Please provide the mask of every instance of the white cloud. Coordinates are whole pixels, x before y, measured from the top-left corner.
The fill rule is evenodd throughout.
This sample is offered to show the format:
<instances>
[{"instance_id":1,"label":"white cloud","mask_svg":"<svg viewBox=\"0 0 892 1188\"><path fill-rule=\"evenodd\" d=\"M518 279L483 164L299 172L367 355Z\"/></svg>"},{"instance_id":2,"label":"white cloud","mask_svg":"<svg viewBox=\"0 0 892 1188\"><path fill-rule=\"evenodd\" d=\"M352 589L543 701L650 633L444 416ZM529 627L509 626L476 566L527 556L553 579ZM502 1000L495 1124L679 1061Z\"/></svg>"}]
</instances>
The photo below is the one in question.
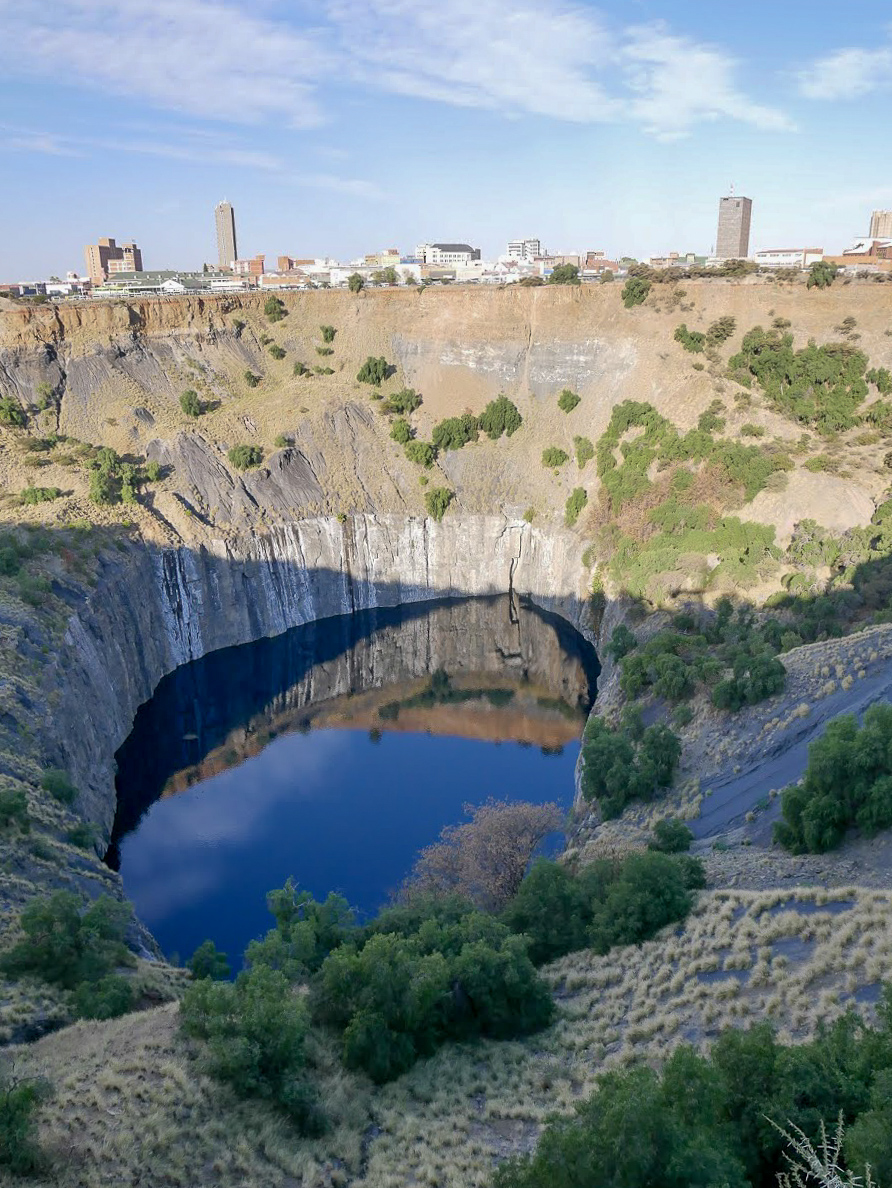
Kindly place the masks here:
<instances>
[{"instance_id":1,"label":"white cloud","mask_svg":"<svg viewBox=\"0 0 892 1188\"><path fill-rule=\"evenodd\" d=\"M129 0L0 0L0 68L90 87L189 114L233 123L281 120L292 127L309 128L324 122L324 91L346 83L456 106L487 109L509 116L532 115L578 123L632 123L662 138L685 135L699 122L730 118L769 131L788 131L792 125L781 112L751 99L735 85L736 62L721 50L671 33L662 25L613 29L592 8L565 0L330 0L248 5L240 0L154 0L148 5Z\"/></svg>"},{"instance_id":2,"label":"white cloud","mask_svg":"<svg viewBox=\"0 0 892 1188\"><path fill-rule=\"evenodd\" d=\"M244 123L275 116L285 117L295 127L313 127L323 120L312 85L330 63L318 38L273 21L256 19L234 5L213 0L154 0L146 5L129 0L0 0L0 60L6 73L27 68L58 83L73 82L208 118Z\"/></svg>"},{"instance_id":3,"label":"white cloud","mask_svg":"<svg viewBox=\"0 0 892 1188\"><path fill-rule=\"evenodd\" d=\"M782 112L753 101L734 85L735 61L714 47L698 44L687 38L672 35L662 24L631 28L621 56L627 65L630 86L640 96L630 102L631 112L647 131L663 139L672 139L688 134L693 125L702 121L713 121L723 117L747 123L766 131L784 132L793 130L793 124Z\"/></svg>"},{"instance_id":4,"label":"white cloud","mask_svg":"<svg viewBox=\"0 0 892 1188\"><path fill-rule=\"evenodd\" d=\"M797 74L799 92L807 98L828 100L857 98L878 90L892 88L892 45L875 49L845 48L815 61Z\"/></svg>"}]
</instances>

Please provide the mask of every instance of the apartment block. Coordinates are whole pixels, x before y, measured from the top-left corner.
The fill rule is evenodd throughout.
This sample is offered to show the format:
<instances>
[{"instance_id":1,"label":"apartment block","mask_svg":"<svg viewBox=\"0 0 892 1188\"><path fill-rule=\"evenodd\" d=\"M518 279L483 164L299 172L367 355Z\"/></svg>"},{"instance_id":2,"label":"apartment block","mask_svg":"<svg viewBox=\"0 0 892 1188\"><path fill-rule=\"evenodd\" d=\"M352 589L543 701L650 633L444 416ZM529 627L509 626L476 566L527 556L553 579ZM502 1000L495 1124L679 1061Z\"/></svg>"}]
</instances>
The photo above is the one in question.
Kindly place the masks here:
<instances>
[{"instance_id":1,"label":"apartment block","mask_svg":"<svg viewBox=\"0 0 892 1188\"><path fill-rule=\"evenodd\" d=\"M529 238L510 241L507 246L506 254L508 258L530 261L545 254L542 248L540 238Z\"/></svg>"},{"instance_id":2,"label":"apartment block","mask_svg":"<svg viewBox=\"0 0 892 1188\"><path fill-rule=\"evenodd\" d=\"M85 247L85 257L87 272L94 285L102 284L108 277L110 273L142 271L142 253L134 241L118 246L114 238L105 237L99 239L97 244Z\"/></svg>"},{"instance_id":3,"label":"apartment block","mask_svg":"<svg viewBox=\"0 0 892 1188\"><path fill-rule=\"evenodd\" d=\"M415 256L420 263L442 267L468 264L481 258L481 249L462 243L435 243L431 244L419 244L416 248Z\"/></svg>"},{"instance_id":4,"label":"apartment block","mask_svg":"<svg viewBox=\"0 0 892 1188\"><path fill-rule=\"evenodd\" d=\"M892 210L877 210L872 212L869 235L870 239L881 239L892 238Z\"/></svg>"}]
</instances>

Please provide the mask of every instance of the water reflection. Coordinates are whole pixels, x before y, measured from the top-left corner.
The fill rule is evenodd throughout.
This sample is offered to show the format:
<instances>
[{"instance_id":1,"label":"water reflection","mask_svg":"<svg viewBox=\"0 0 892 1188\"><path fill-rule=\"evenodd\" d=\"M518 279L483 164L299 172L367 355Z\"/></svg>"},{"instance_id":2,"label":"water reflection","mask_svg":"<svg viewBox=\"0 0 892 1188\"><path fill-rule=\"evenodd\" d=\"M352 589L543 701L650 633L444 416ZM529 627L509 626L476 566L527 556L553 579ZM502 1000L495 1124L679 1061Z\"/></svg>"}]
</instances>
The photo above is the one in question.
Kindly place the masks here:
<instances>
[{"instance_id":1,"label":"water reflection","mask_svg":"<svg viewBox=\"0 0 892 1188\"><path fill-rule=\"evenodd\" d=\"M592 649L563 621L505 597L380 610L308 625L276 638L212 654L171 674L137 715L134 730L118 754L118 811L109 862L121 866L125 889L166 950L187 954L207 935L233 954L267 925L263 895L290 875L319 896L336 888L361 909L373 912L405 875L417 850L434 839L444 825L460 819L464 802L478 803L490 796L570 803L579 733L594 696L598 665Z\"/></svg>"}]
</instances>

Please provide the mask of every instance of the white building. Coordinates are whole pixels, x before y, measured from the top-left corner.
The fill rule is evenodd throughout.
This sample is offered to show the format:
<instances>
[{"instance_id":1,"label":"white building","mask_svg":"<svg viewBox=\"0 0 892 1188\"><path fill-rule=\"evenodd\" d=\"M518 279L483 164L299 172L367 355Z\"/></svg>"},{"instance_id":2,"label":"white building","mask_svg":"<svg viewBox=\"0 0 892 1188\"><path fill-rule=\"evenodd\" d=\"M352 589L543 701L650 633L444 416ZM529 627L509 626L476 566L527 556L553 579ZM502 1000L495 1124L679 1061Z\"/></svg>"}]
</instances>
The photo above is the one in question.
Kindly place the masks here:
<instances>
[{"instance_id":1,"label":"white building","mask_svg":"<svg viewBox=\"0 0 892 1188\"><path fill-rule=\"evenodd\" d=\"M415 252L416 259L423 264L447 267L451 266L466 265L481 258L481 250L464 243L426 243L417 245Z\"/></svg>"},{"instance_id":2,"label":"white building","mask_svg":"<svg viewBox=\"0 0 892 1188\"><path fill-rule=\"evenodd\" d=\"M814 263L823 259L823 248L804 248L802 249L774 249L759 251L754 254L753 259L758 266L769 268L783 268L804 269L810 267Z\"/></svg>"},{"instance_id":3,"label":"white building","mask_svg":"<svg viewBox=\"0 0 892 1188\"><path fill-rule=\"evenodd\" d=\"M544 254L539 238L527 238L508 242L506 253L507 258L531 261Z\"/></svg>"}]
</instances>

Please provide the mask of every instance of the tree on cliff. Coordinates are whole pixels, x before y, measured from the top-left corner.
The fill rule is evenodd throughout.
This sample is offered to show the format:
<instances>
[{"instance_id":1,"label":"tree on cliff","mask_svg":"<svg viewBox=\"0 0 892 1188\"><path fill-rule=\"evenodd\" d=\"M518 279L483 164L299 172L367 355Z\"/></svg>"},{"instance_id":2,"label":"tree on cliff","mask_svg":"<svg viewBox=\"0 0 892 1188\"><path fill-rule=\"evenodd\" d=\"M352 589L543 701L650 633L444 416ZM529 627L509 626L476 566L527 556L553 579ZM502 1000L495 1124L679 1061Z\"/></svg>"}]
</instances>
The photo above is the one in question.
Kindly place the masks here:
<instances>
[{"instance_id":1,"label":"tree on cliff","mask_svg":"<svg viewBox=\"0 0 892 1188\"><path fill-rule=\"evenodd\" d=\"M359 273L353 273L348 278L348 288L351 293L359 293L364 287L364 279Z\"/></svg>"},{"instance_id":2,"label":"tree on cliff","mask_svg":"<svg viewBox=\"0 0 892 1188\"><path fill-rule=\"evenodd\" d=\"M472 818L467 823L443 828L439 841L423 850L403 888L404 896L410 898L415 894L457 895L488 911L501 911L518 891L535 851L546 837L562 827L563 812L557 803L535 804L523 802L515 803L491 799L479 806L465 805L464 812Z\"/></svg>"},{"instance_id":3,"label":"tree on cliff","mask_svg":"<svg viewBox=\"0 0 892 1188\"><path fill-rule=\"evenodd\" d=\"M548 284L567 284L580 285L579 271L578 266L571 264L562 264L555 267L552 271L548 279Z\"/></svg>"},{"instance_id":4,"label":"tree on cliff","mask_svg":"<svg viewBox=\"0 0 892 1188\"><path fill-rule=\"evenodd\" d=\"M838 270L837 265L822 260L814 262L810 269L807 284L808 289L814 288L823 289L831 286L836 277Z\"/></svg>"}]
</instances>

